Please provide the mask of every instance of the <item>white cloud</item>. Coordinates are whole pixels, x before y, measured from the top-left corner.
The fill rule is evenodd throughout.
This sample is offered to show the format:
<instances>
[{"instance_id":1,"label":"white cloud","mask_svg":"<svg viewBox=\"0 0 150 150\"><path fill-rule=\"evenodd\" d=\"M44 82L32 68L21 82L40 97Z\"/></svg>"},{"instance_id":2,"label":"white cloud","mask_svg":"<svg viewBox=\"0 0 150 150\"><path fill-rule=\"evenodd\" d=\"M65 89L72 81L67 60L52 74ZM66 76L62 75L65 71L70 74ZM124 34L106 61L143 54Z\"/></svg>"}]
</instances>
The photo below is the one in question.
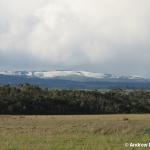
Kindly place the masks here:
<instances>
[{"instance_id":1,"label":"white cloud","mask_svg":"<svg viewBox=\"0 0 150 150\"><path fill-rule=\"evenodd\" d=\"M13 65L17 68L29 68L33 67L38 68L38 65L41 69L62 68L66 68L71 67L79 70L85 68L89 70L94 70L100 72L107 72L132 74L136 73L146 75L150 72L147 71L149 62L150 50L150 45L149 43L150 33L149 29L150 21L149 22L150 14L149 6L150 4L149 0L75 0L77 1L69 0L4 0L0 0L0 58L4 57L0 61L2 65L11 66L8 68L13 68L13 66L9 65L7 61L11 60ZM22 57L22 61L18 64L18 57ZM141 64L137 67L137 63Z\"/></svg>"}]
</instances>

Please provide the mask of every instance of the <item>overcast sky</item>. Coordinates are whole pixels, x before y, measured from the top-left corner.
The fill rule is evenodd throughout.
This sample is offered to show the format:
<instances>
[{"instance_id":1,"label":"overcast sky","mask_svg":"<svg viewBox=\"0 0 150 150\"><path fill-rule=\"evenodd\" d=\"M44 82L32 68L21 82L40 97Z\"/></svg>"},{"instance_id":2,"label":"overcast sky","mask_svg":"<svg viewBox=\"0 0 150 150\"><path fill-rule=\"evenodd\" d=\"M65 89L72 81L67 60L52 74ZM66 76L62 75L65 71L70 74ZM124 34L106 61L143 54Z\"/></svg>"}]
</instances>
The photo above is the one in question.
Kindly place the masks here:
<instances>
[{"instance_id":1,"label":"overcast sky","mask_svg":"<svg viewBox=\"0 0 150 150\"><path fill-rule=\"evenodd\" d=\"M0 0L0 70L78 70L85 70L104 73L109 73L129 75L139 75L147 77L150 77L150 0Z\"/></svg>"}]
</instances>

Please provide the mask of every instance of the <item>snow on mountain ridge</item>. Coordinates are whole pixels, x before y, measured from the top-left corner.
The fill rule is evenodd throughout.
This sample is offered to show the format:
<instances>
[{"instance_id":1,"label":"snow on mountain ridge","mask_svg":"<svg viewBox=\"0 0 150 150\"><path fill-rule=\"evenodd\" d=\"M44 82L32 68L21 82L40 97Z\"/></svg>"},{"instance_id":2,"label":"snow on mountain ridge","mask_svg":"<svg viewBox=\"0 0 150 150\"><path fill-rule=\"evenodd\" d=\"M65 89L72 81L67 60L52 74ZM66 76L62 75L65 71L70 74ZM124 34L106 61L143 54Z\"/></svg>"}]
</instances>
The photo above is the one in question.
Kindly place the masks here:
<instances>
[{"instance_id":1,"label":"snow on mountain ridge","mask_svg":"<svg viewBox=\"0 0 150 150\"><path fill-rule=\"evenodd\" d=\"M32 73L34 74L34 76L38 77L49 78L60 77L75 76L80 76L94 78L104 78L104 74L99 73L95 73L83 71L50 71L46 72L36 72Z\"/></svg>"},{"instance_id":2,"label":"snow on mountain ridge","mask_svg":"<svg viewBox=\"0 0 150 150\"><path fill-rule=\"evenodd\" d=\"M137 79L145 79L139 76L118 76L110 74L95 73L86 71L0 71L0 75L12 75L32 77L43 78L48 78L65 77L74 76L81 77L94 78L101 79L105 78L116 79L122 78L123 79L132 79L130 80Z\"/></svg>"}]
</instances>

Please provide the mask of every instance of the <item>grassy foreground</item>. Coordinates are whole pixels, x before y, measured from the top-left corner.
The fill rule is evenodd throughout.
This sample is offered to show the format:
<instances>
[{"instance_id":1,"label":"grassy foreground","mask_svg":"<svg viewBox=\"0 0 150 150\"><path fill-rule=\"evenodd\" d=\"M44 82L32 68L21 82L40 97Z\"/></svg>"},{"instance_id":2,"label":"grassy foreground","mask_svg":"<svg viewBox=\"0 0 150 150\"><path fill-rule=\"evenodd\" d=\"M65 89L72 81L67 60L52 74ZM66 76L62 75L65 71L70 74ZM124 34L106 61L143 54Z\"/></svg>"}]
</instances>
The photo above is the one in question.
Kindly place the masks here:
<instances>
[{"instance_id":1,"label":"grassy foreground","mask_svg":"<svg viewBox=\"0 0 150 150\"><path fill-rule=\"evenodd\" d=\"M150 143L150 115L98 115L84 116L80 115L78 116L0 116L0 150L119 150L136 149L140 148L134 148L125 147L125 143ZM143 150L148 148L141 148Z\"/></svg>"}]
</instances>

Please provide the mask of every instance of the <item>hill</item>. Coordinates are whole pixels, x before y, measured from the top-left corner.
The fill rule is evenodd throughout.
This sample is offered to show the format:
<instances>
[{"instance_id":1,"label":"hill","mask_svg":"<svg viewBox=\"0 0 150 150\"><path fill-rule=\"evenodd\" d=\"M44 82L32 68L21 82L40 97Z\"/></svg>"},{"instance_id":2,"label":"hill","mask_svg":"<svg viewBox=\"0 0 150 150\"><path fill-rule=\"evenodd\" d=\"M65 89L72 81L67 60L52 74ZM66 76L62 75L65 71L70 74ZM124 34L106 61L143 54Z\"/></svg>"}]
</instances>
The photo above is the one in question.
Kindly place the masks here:
<instances>
[{"instance_id":1,"label":"hill","mask_svg":"<svg viewBox=\"0 0 150 150\"><path fill-rule=\"evenodd\" d=\"M83 71L40 71L42 72L36 71L29 72L27 71L13 71L15 72L7 71L2 71L4 72L0 72L0 84L3 85L8 85L6 84L15 85L24 84L26 83L43 87L53 88L70 89L102 89L106 88L107 89L118 88L139 89L143 88L144 89L150 89L150 80L141 77L135 76L118 76L110 74L95 73Z\"/></svg>"}]
</instances>

